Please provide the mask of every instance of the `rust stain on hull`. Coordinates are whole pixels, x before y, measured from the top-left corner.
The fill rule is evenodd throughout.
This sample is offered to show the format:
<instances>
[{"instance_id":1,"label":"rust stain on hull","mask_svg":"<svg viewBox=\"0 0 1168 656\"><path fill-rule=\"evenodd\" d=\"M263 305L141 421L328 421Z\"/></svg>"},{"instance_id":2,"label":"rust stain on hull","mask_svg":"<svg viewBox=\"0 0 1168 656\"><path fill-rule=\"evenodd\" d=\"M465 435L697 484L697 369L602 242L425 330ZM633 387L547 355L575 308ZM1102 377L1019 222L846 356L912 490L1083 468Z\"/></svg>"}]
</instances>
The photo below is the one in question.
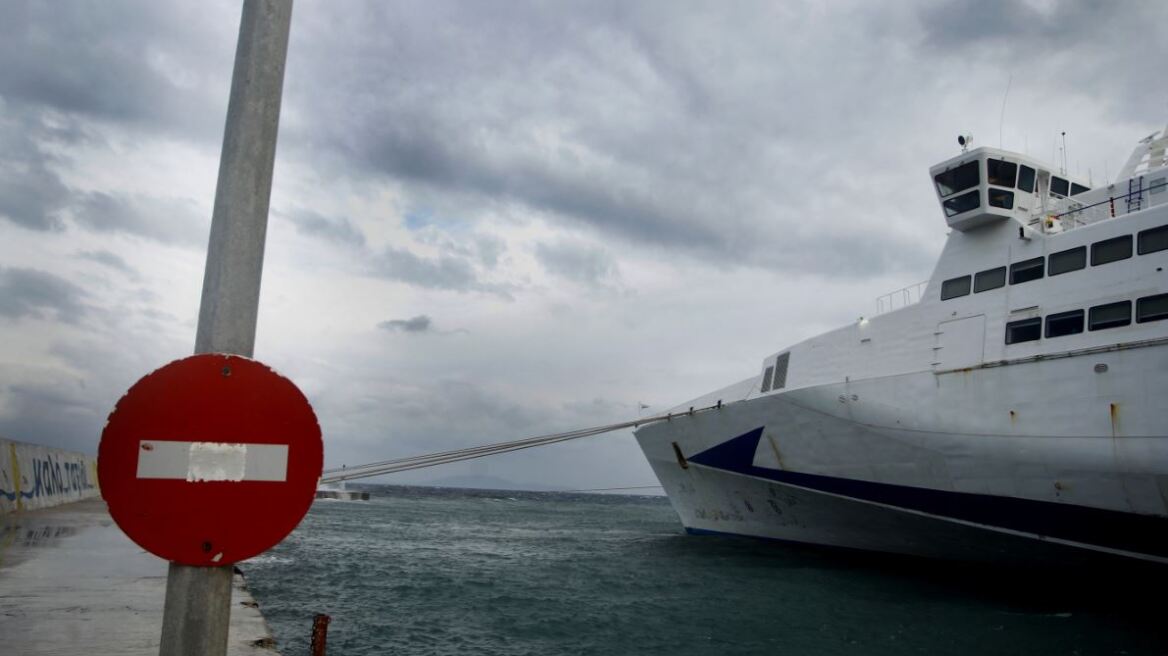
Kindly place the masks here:
<instances>
[{"instance_id":1,"label":"rust stain on hull","mask_svg":"<svg viewBox=\"0 0 1168 656\"><path fill-rule=\"evenodd\" d=\"M771 435L767 435L767 439L772 448L775 455L778 463L781 469L787 469L784 462L776 442Z\"/></svg>"}]
</instances>

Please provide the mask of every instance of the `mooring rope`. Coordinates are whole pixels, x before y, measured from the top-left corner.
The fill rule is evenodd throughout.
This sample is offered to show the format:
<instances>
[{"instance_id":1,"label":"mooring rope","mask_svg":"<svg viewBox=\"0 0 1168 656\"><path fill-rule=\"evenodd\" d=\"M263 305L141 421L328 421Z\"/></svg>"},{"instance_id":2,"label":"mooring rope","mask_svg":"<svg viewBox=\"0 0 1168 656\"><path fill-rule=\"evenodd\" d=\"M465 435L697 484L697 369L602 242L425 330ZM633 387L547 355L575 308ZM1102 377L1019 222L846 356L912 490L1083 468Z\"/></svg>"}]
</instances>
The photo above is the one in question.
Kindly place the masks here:
<instances>
[{"instance_id":1,"label":"mooring rope","mask_svg":"<svg viewBox=\"0 0 1168 656\"><path fill-rule=\"evenodd\" d=\"M675 417L690 415L722 408L720 400L716 405L698 409L691 409L685 412L660 415L622 422L492 444L414 456L391 459L349 467L328 469L323 472L320 483L333 483L428 467L542 446L616 431L671 420Z\"/></svg>"}]
</instances>

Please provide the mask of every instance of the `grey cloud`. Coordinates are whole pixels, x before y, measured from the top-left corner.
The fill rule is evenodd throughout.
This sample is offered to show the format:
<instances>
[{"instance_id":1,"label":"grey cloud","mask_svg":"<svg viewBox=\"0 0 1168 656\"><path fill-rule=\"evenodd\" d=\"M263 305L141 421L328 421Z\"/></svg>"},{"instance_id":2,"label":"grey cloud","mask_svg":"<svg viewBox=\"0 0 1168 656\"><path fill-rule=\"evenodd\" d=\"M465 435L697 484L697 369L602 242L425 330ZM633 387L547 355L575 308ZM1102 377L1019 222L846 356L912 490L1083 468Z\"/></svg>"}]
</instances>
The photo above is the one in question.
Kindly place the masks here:
<instances>
[{"instance_id":1,"label":"grey cloud","mask_svg":"<svg viewBox=\"0 0 1168 656\"><path fill-rule=\"evenodd\" d=\"M92 192L81 195L72 214L78 224L100 232L121 232L151 239L168 244L192 246L205 244L209 230L210 216L203 216L197 203L183 199Z\"/></svg>"},{"instance_id":2,"label":"grey cloud","mask_svg":"<svg viewBox=\"0 0 1168 656\"><path fill-rule=\"evenodd\" d=\"M434 329L431 318L426 315L419 315L408 319L401 319L384 321L378 324L378 328L393 332L400 332L418 334L430 332Z\"/></svg>"},{"instance_id":3,"label":"grey cloud","mask_svg":"<svg viewBox=\"0 0 1168 656\"><path fill-rule=\"evenodd\" d=\"M921 18L931 44L939 48L955 48L983 42L1001 41L1029 48L1025 40L1055 38L1055 43L1047 44L1067 48L1078 48L1088 44L1081 43L1079 37L1098 33L1105 25L1118 20L1130 25L1128 11L1118 12L1114 5L1088 0L1075 0L1065 1L1043 7L1028 3L1009 0L949 0L942 2L931 2L924 5ZM1126 8L1137 14L1146 11L1153 3L1136 1L1125 3Z\"/></svg>"},{"instance_id":4,"label":"grey cloud","mask_svg":"<svg viewBox=\"0 0 1168 656\"><path fill-rule=\"evenodd\" d=\"M100 192L83 192L67 186L58 170L70 166L66 156L53 154L56 150L66 152L73 141L93 139L74 120L55 125L52 120L29 109L16 109L0 100L0 146L6 155L0 159L0 216L24 228L45 231L61 231L67 226L65 218L72 217L77 224L102 232L123 232L174 244L200 244L205 242L209 217L204 217L197 203L182 199ZM83 134L73 134L72 129L80 130Z\"/></svg>"},{"instance_id":5,"label":"grey cloud","mask_svg":"<svg viewBox=\"0 0 1168 656\"><path fill-rule=\"evenodd\" d=\"M1168 42L1162 36L1168 14L1164 3L1158 0L1130 0L1120 4L1085 0L1069 0L1052 3L1030 3L1007 0L950 0L923 4L918 17L932 56L947 59L966 67L972 56L978 62L996 62L1004 80L1012 71L1015 81L1031 86L1052 85L1058 87L1075 84L1086 98L1105 99L1105 111L1122 119L1148 120L1148 82L1163 79L1161 62L1168 58ZM1161 112L1162 119L1162 101L1155 108Z\"/></svg>"},{"instance_id":6,"label":"grey cloud","mask_svg":"<svg viewBox=\"0 0 1168 656\"><path fill-rule=\"evenodd\" d=\"M298 210L286 213L287 218L292 222L298 232L304 235L319 237L338 243L361 247L365 246L365 237L361 230L346 218L331 219L310 210Z\"/></svg>"},{"instance_id":7,"label":"grey cloud","mask_svg":"<svg viewBox=\"0 0 1168 656\"><path fill-rule=\"evenodd\" d=\"M0 417L0 435L12 439L88 453L96 453L103 418L111 409L100 407L80 385L57 384L23 384L7 385L1 388L9 407Z\"/></svg>"},{"instance_id":8,"label":"grey cloud","mask_svg":"<svg viewBox=\"0 0 1168 656\"><path fill-rule=\"evenodd\" d=\"M77 253L81 257L96 262L108 267L125 273L133 277L137 277L137 272L121 257L116 254L106 250L98 250L96 251L84 251Z\"/></svg>"},{"instance_id":9,"label":"grey cloud","mask_svg":"<svg viewBox=\"0 0 1168 656\"><path fill-rule=\"evenodd\" d=\"M503 241L495 237L488 235L482 234L476 236L474 241L479 258L483 265L489 268L493 268L497 266L500 258L506 250L506 246Z\"/></svg>"},{"instance_id":10,"label":"grey cloud","mask_svg":"<svg viewBox=\"0 0 1168 656\"><path fill-rule=\"evenodd\" d=\"M4 152L0 160L0 216L24 228L35 230L58 230L65 227L59 212L70 202L71 194L58 175L50 166L52 159L32 135L44 129L37 120L19 120L0 99L0 151Z\"/></svg>"},{"instance_id":11,"label":"grey cloud","mask_svg":"<svg viewBox=\"0 0 1168 656\"><path fill-rule=\"evenodd\" d=\"M49 346L49 357L38 363L15 370L8 363L0 363L0 395L5 402L0 414L0 434L31 442L92 453L96 451L102 427L121 394L136 380L183 351L160 335L161 331L136 329L121 321L125 317L103 316L101 325L68 332ZM114 332L123 338L122 342L111 342L102 331ZM57 360L66 364L63 368L56 365Z\"/></svg>"},{"instance_id":12,"label":"grey cloud","mask_svg":"<svg viewBox=\"0 0 1168 656\"><path fill-rule=\"evenodd\" d=\"M5 18L0 27L0 95L11 103L53 110L70 116L83 117L208 138L221 133L223 109L225 104L235 32L221 26L238 20L238 9L205 3L188 7L149 2L111 1L92 6L84 3L50 4L19 0L5 4Z\"/></svg>"},{"instance_id":13,"label":"grey cloud","mask_svg":"<svg viewBox=\"0 0 1168 656\"><path fill-rule=\"evenodd\" d=\"M575 282L591 285L598 285L619 278L619 271L616 263L607 252L599 248L562 241L554 244L541 243L536 246L535 255L540 264L551 273Z\"/></svg>"},{"instance_id":14,"label":"grey cloud","mask_svg":"<svg viewBox=\"0 0 1168 656\"><path fill-rule=\"evenodd\" d=\"M497 390L491 384L501 373L474 369L467 371L470 381L448 377L396 379L387 376L384 369L373 373L363 363L353 363L347 382L311 398L327 434L346 437L330 458L335 465L345 462L351 464L492 443L630 418L630 404L596 401L557 405L537 402L509 385ZM652 476L633 441L610 437L603 440L536 450L393 476L394 481L448 484L451 478L469 473L487 474L544 487L597 487L652 481Z\"/></svg>"},{"instance_id":15,"label":"grey cloud","mask_svg":"<svg viewBox=\"0 0 1168 656\"><path fill-rule=\"evenodd\" d=\"M474 269L468 261L446 254L441 254L433 258L421 257L405 249L389 248L385 249L374 261L373 275L427 288L449 290L461 292L479 291L493 294L510 299L510 292L504 287L480 282Z\"/></svg>"},{"instance_id":16,"label":"grey cloud","mask_svg":"<svg viewBox=\"0 0 1168 656\"><path fill-rule=\"evenodd\" d=\"M22 227L38 230L62 230L70 212L98 229L127 229L141 235L170 242L206 239L176 226L128 225L125 218L102 213L109 200L80 194L63 183L59 165L69 163L69 145L82 141L101 141L107 125L127 126L138 138L155 133L213 145L221 136L233 55L234 30L222 27L238 20L238 8L229 4L189 6L115 0L95 5L72 3L53 5L19 0L5 4L0 32L0 140L0 216ZM175 203L140 200L134 204L145 206Z\"/></svg>"},{"instance_id":17,"label":"grey cloud","mask_svg":"<svg viewBox=\"0 0 1168 656\"><path fill-rule=\"evenodd\" d=\"M405 182L406 201L417 195L450 199L450 213L474 216L484 204L516 204L535 210L552 222L590 227L601 235L725 264L840 275L860 271L848 242L823 241L821 234L799 230L816 201L808 191L822 184L822 139L843 139L867 110L862 103L823 102L821 75L802 62L844 56L813 35L774 40L773 29L787 16L747 8L677 13L663 5L546 7L535 3L515 3L497 13L472 2L428 5L370 5L366 13L320 20L312 7L299 14L311 33L290 61L319 85L291 85L288 98L306 113L296 140L320 153L317 160L356 174ZM898 252L899 256L871 260L885 271L928 259L928 248L882 228L853 226L866 251ZM870 85L892 94L875 61L843 71L848 84ZM421 38L413 25L440 24L443 29ZM886 29L872 38L892 40L903 37ZM834 251L818 258L807 257L810 250ZM858 87L856 96L876 91Z\"/></svg>"},{"instance_id":18,"label":"grey cloud","mask_svg":"<svg viewBox=\"0 0 1168 656\"><path fill-rule=\"evenodd\" d=\"M33 269L0 267L0 316L16 319L28 317L35 318L55 318L66 323L76 323L85 314L84 293L79 287L53 274Z\"/></svg>"},{"instance_id":19,"label":"grey cloud","mask_svg":"<svg viewBox=\"0 0 1168 656\"><path fill-rule=\"evenodd\" d=\"M554 425L554 412L534 405L525 405L482 385L459 380L405 381L387 380L382 376L367 377L358 365L352 373L361 383L352 387L339 386L312 400L321 417L344 417L336 430L354 435L354 446L365 440L366 453L370 460L395 455L387 452L393 450L411 455L435 451L438 443L443 449L479 444L535 434ZM387 394L384 385L390 385L395 393Z\"/></svg>"},{"instance_id":20,"label":"grey cloud","mask_svg":"<svg viewBox=\"0 0 1168 656\"><path fill-rule=\"evenodd\" d=\"M445 255L441 255L436 258L424 258L404 249L396 249L391 247L384 250L378 261L378 272L385 277L424 287L465 291L473 287L475 283L475 277L473 269L466 261Z\"/></svg>"}]
</instances>

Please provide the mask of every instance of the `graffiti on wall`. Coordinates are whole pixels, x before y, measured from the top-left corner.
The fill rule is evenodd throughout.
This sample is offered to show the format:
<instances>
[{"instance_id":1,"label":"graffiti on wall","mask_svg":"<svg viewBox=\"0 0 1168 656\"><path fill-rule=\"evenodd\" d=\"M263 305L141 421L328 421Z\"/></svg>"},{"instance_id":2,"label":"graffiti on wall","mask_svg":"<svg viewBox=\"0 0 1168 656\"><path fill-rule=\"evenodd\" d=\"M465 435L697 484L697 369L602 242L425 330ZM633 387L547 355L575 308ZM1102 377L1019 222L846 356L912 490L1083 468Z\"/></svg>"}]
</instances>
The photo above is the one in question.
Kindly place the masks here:
<instances>
[{"instance_id":1,"label":"graffiti on wall","mask_svg":"<svg viewBox=\"0 0 1168 656\"><path fill-rule=\"evenodd\" d=\"M47 507L70 501L97 496L96 475L96 460L92 456L30 444L0 440L0 512Z\"/></svg>"}]
</instances>

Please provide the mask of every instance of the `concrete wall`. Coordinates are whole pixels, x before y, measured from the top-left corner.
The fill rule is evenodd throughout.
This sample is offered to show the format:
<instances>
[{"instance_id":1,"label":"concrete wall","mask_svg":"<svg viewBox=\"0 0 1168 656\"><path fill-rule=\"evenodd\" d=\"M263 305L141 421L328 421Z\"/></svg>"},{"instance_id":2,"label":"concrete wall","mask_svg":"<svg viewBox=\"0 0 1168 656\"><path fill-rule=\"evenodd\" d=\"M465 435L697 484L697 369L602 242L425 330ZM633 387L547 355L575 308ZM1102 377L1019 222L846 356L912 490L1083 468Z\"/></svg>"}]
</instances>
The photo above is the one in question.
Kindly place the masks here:
<instances>
[{"instance_id":1,"label":"concrete wall","mask_svg":"<svg viewBox=\"0 0 1168 656\"><path fill-rule=\"evenodd\" d=\"M88 498L99 496L96 457L59 449L0 439L0 514L23 510L39 509Z\"/></svg>"}]
</instances>

